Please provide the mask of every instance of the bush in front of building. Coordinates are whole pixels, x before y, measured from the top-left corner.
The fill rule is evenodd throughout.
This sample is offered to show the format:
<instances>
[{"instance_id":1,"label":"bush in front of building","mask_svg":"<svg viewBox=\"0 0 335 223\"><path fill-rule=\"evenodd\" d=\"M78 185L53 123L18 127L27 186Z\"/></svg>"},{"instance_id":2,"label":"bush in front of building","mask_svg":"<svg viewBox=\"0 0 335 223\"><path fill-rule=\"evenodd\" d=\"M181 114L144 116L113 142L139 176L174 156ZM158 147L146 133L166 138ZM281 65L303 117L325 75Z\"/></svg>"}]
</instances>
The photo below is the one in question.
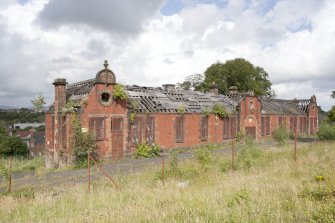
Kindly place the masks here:
<instances>
[{"instance_id":1,"label":"bush in front of building","mask_svg":"<svg viewBox=\"0 0 335 223\"><path fill-rule=\"evenodd\" d=\"M239 149L237 157L237 166L233 167L236 169L249 169L253 167L258 167L263 165L267 162L264 159L264 151L263 151L257 147L254 141L250 137L246 137L244 143L239 145Z\"/></svg>"},{"instance_id":2,"label":"bush in front of building","mask_svg":"<svg viewBox=\"0 0 335 223\"><path fill-rule=\"evenodd\" d=\"M96 147L95 138L92 134L88 133L82 132L79 118L77 114L74 114L73 117L72 124L72 128L73 132L71 142L73 148L74 162L76 168L83 168L88 166L88 163L87 158L89 152L92 156L95 154Z\"/></svg>"},{"instance_id":3,"label":"bush in front of building","mask_svg":"<svg viewBox=\"0 0 335 223\"><path fill-rule=\"evenodd\" d=\"M147 158L157 156L161 155L160 154L160 147L159 145L154 143L152 144L150 144L146 141L142 142L144 143L140 143L136 145L136 150L134 154L135 157L138 158L142 157Z\"/></svg>"},{"instance_id":4,"label":"bush in front of building","mask_svg":"<svg viewBox=\"0 0 335 223\"><path fill-rule=\"evenodd\" d=\"M316 133L319 140L326 141L334 141L335 139L335 124L334 124L327 122L323 122L319 127L319 129L317 133Z\"/></svg>"},{"instance_id":5,"label":"bush in front of building","mask_svg":"<svg viewBox=\"0 0 335 223\"><path fill-rule=\"evenodd\" d=\"M201 146L200 148L196 149L195 154L195 156L198 161L203 168L207 165L208 165L212 162L213 152L213 148L209 146Z\"/></svg>"},{"instance_id":6,"label":"bush in front of building","mask_svg":"<svg viewBox=\"0 0 335 223\"><path fill-rule=\"evenodd\" d=\"M272 132L272 138L277 142L278 142L279 145L283 145L287 142L290 137L290 134L289 133L284 126L281 126L279 127Z\"/></svg>"}]
</instances>

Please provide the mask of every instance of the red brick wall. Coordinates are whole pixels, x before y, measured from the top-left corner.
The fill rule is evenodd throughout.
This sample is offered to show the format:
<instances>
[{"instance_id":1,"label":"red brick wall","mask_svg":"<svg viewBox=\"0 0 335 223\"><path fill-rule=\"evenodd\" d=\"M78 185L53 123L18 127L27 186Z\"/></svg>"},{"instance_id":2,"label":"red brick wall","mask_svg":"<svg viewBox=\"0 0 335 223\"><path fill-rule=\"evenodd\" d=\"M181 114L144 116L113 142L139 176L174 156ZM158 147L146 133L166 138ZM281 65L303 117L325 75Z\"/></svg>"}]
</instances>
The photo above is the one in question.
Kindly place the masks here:
<instances>
[{"instance_id":1,"label":"red brick wall","mask_svg":"<svg viewBox=\"0 0 335 223\"><path fill-rule=\"evenodd\" d=\"M184 138L183 142L176 142L176 128L175 130L176 117L182 116L178 114L172 114L168 113L164 114L160 113L150 114L150 116L154 117L155 127L155 142L159 144L162 148L166 149L182 147L190 147L201 144L214 143L223 143L223 120L212 115L208 117L208 140L201 140L200 136L201 136L200 130L201 122L201 118L205 116L198 114L183 114L184 124ZM145 118L148 116L144 114L137 114L136 117L142 119L142 143L145 139ZM132 147L130 152L132 152L136 149Z\"/></svg>"},{"instance_id":2,"label":"red brick wall","mask_svg":"<svg viewBox=\"0 0 335 223\"><path fill-rule=\"evenodd\" d=\"M244 132L245 132L245 127L256 127L256 140L259 140L261 137L261 102L255 97L247 96L245 99L241 100L239 110L240 108L240 130ZM251 105L252 102L252 107Z\"/></svg>"},{"instance_id":3,"label":"red brick wall","mask_svg":"<svg viewBox=\"0 0 335 223\"><path fill-rule=\"evenodd\" d=\"M218 118L213 115L208 116L208 136L207 140L200 140L201 132L200 131L202 114L183 114L184 124L184 138L183 142L176 142L176 131L175 127L176 117L180 116L179 114L163 113L151 113L149 114L136 114L136 117L142 119L141 133L142 139L142 143L145 139L146 123L146 116L154 117L155 135L155 142L159 144L163 149L168 149L182 147L192 147L200 144L215 143L221 143L224 141L223 136L224 123L223 119ZM102 84L97 84L88 95L85 101L82 102L82 108L80 114L81 123L83 130L89 130L89 118L100 117L105 117L105 139L101 141L97 141L99 155L103 157L111 157L113 149L111 135L111 121L113 117L123 118L123 148L124 154L132 152L136 149L130 138L130 131L131 127L129 122L128 111L126 107L126 101L112 101L111 105L105 106L101 103L100 98L102 92L109 92L112 94L114 86L112 85L107 86ZM270 117L270 136L261 137L261 110L262 106L260 101L256 97L248 96L239 103L239 115L236 116L238 122L236 126L236 132L239 127L241 131L245 131L245 127L255 127L255 132L256 140L271 138L271 134L278 126L278 115L267 115L263 117ZM54 147L52 143L52 114L46 114L46 149L52 151ZM71 122L71 114L66 114L67 122L67 147L64 152L71 154L70 142L71 134L70 124ZM316 103L312 103L309 109L309 117L317 117L318 113ZM288 129L290 125L290 116L284 116L286 119L286 125ZM297 127L299 133L300 119L297 115ZM57 122L54 129L57 128Z\"/></svg>"},{"instance_id":4,"label":"red brick wall","mask_svg":"<svg viewBox=\"0 0 335 223\"><path fill-rule=\"evenodd\" d=\"M52 139L53 131L54 133L54 128L52 128L53 124L52 124L54 116L53 114L49 113L48 112L45 116L45 149L49 151L50 152L54 150L54 143Z\"/></svg>"},{"instance_id":5,"label":"red brick wall","mask_svg":"<svg viewBox=\"0 0 335 223\"><path fill-rule=\"evenodd\" d=\"M111 135L111 117L116 116L120 117L124 117L123 126L124 124L124 141L123 145L124 147L124 151L126 151L128 131L128 120L126 116L127 112L126 103L125 101L117 101L113 99L111 106L105 106L100 103L100 93L103 91L108 91L112 94L114 86L112 85L107 86L102 84L97 84L91 91L87 97L87 102L82 105L82 109L80 115L81 122L82 128L89 130L89 117L105 117L105 141L97 141L98 150L100 155L105 156L110 156L112 152Z\"/></svg>"}]
</instances>

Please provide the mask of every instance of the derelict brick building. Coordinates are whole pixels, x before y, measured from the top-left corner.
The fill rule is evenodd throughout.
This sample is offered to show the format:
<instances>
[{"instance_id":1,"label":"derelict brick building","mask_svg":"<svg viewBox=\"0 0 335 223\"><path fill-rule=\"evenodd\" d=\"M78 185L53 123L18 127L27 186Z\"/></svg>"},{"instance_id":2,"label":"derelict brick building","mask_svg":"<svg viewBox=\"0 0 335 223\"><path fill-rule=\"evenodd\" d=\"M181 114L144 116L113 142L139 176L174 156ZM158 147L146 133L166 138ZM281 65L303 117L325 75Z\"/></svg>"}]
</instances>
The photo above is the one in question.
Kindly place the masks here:
<instances>
[{"instance_id":1,"label":"derelict brick building","mask_svg":"<svg viewBox=\"0 0 335 223\"><path fill-rule=\"evenodd\" d=\"M115 75L108 67L107 61L104 63L105 68L98 72L95 78L71 84L60 78L54 81L55 101L46 114L46 162L48 166L63 165L71 161L72 153L70 140L71 134L71 118L73 114L67 111L69 102L75 102L77 112L80 118L83 132L89 131L95 135L99 155L105 158L120 159L136 150L136 144L146 141L150 143L154 142L158 144L164 149L169 149L181 147L189 147L209 143L222 143L237 136L237 132L241 131L257 140L269 138L273 130L283 125L292 131L296 128L298 133L309 134L314 134L318 127L318 109L315 96L305 100L291 100L271 99L253 96L252 92L246 93L240 93L232 86L228 95L219 95L215 83L211 88L210 92L206 93L191 91L187 91L175 89L174 85L165 85L161 88L133 86L124 86L128 95L128 100L113 100L113 93L116 82ZM228 113L228 117L222 118L207 112L214 106L223 106Z\"/></svg>"}]
</instances>

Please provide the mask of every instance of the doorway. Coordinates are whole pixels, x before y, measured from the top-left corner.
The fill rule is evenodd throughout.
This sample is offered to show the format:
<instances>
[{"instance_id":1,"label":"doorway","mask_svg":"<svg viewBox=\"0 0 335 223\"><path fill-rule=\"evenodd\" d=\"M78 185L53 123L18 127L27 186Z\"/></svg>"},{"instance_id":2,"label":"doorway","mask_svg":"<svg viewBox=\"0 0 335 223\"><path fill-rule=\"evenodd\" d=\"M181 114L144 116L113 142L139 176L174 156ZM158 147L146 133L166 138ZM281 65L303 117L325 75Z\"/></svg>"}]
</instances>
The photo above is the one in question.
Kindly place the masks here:
<instances>
[{"instance_id":1,"label":"doorway","mask_svg":"<svg viewBox=\"0 0 335 223\"><path fill-rule=\"evenodd\" d=\"M112 146L112 158L115 159L122 159L123 157L123 118L112 118L111 122Z\"/></svg>"}]
</instances>

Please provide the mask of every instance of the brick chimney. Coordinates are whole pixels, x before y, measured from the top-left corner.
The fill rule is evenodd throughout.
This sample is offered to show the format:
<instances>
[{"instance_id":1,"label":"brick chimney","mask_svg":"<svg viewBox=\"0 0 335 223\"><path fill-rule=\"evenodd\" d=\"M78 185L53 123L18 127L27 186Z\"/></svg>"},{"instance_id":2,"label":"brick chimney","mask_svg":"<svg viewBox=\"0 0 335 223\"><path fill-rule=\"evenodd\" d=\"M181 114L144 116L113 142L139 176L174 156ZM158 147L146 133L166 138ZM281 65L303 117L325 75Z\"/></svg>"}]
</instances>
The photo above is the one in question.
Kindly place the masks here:
<instances>
[{"instance_id":1,"label":"brick chimney","mask_svg":"<svg viewBox=\"0 0 335 223\"><path fill-rule=\"evenodd\" d=\"M238 90L237 86L230 86L229 89L229 95L237 95L238 94Z\"/></svg>"},{"instance_id":2,"label":"brick chimney","mask_svg":"<svg viewBox=\"0 0 335 223\"><path fill-rule=\"evenodd\" d=\"M55 87L55 92L54 113L54 121L55 119L54 128L54 157L54 163L57 165L59 162L59 153L61 149L62 143L62 113L64 106L65 108L66 100L66 96L65 87L67 83L65 78L58 78L56 79L55 79L53 84Z\"/></svg>"},{"instance_id":3,"label":"brick chimney","mask_svg":"<svg viewBox=\"0 0 335 223\"><path fill-rule=\"evenodd\" d=\"M217 95L218 95L218 84L217 84L214 82L213 82L210 87L210 93Z\"/></svg>"},{"instance_id":4,"label":"brick chimney","mask_svg":"<svg viewBox=\"0 0 335 223\"><path fill-rule=\"evenodd\" d=\"M174 84L167 84L163 85L164 92L165 91L171 93L171 92L175 92L176 91L175 86Z\"/></svg>"}]
</instances>

